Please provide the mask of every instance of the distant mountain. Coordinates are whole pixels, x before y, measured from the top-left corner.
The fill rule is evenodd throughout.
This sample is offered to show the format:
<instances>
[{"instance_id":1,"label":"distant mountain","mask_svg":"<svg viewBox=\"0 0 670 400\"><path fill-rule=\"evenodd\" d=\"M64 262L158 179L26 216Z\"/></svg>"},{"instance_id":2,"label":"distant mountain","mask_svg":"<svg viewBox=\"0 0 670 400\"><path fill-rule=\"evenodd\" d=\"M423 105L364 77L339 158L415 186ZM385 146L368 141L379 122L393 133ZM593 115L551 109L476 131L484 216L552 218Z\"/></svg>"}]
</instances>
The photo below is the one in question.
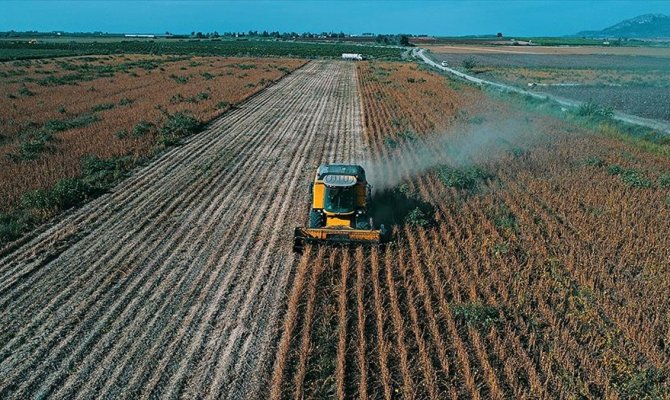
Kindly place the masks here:
<instances>
[{"instance_id":1,"label":"distant mountain","mask_svg":"<svg viewBox=\"0 0 670 400\"><path fill-rule=\"evenodd\" d=\"M646 14L637 17L625 20L614 25L599 31L584 31L577 33L577 36L586 37L609 38L666 38L670 37L670 17L663 14Z\"/></svg>"}]
</instances>

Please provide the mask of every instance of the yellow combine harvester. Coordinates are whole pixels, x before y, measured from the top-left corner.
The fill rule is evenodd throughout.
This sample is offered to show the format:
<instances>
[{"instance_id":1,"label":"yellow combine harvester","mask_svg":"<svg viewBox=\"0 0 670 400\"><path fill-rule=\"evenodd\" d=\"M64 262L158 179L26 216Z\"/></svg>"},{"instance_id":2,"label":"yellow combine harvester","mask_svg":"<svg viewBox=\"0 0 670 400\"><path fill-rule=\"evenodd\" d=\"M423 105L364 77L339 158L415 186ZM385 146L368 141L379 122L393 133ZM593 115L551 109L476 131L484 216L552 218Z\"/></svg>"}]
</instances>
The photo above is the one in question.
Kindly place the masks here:
<instances>
[{"instance_id":1,"label":"yellow combine harvester","mask_svg":"<svg viewBox=\"0 0 670 400\"><path fill-rule=\"evenodd\" d=\"M301 227L295 228L293 251L301 253L306 243L321 243L351 245L360 244L379 244L387 241L389 233L383 225L377 231L373 227L373 223L368 213L369 202L371 195L371 187L367 182L364 169L360 165L330 164L319 166L313 184L310 188L312 196L312 203L308 228Z\"/></svg>"}]
</instances>

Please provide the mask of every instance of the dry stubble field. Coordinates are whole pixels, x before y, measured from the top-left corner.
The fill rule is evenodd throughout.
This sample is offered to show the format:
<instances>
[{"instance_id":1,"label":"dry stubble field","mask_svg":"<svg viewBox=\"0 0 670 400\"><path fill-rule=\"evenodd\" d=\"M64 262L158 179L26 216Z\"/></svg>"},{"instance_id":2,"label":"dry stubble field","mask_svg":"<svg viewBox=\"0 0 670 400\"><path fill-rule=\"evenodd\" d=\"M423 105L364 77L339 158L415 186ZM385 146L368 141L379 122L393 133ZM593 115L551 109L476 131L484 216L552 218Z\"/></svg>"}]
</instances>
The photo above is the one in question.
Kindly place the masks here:
<instances>
[{"instance_id":1,"label":"dry stubble field","mask_svg":"<svg viewBox=\"0 0 670 400\"><path fill-rule=\"evenodd\" d=\"M20 398L42 394L73 397L160 396L164 397L383 398L661 398L668 395L670 280L669 266L670 162L664 157L507 102L408 64L312 62L213 123L206 131L162 156L113 191L3 252L0 261L0 375L0 397ZM377 203L391 200L397 238L395 245L373 250L312 248L299 258L289 253L292 226L306 223L307 186L318 163L328 161L362 161L376 167ZM459 153L460 146L479 136L495 138L495 153Z\"/></svg>"}]
</instances>

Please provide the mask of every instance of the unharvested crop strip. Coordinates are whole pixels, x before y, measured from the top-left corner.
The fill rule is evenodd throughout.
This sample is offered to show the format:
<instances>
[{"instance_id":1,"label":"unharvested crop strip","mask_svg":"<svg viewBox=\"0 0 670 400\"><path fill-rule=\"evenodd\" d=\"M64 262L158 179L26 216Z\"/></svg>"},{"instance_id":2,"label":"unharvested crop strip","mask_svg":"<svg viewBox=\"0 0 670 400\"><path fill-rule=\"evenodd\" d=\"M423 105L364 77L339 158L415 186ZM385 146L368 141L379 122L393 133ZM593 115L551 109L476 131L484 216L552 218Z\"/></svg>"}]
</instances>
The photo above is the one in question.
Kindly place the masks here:
<instances>
[{"instance_id":1,"label":"unharvested crop strip","mask_svg":"<svg viewBox=\"0 0 670 400\"><path fill-rule=\"evenodd\" d=\"M428 397L432 399L439 399L436 381L436 373L433 367L431 358L428 352L427 346L420 328L420 324L419 315L416 308L414 298L414 286L408 275L408 268L405 261L407 256L404 253L404 247L398 248L398 261L400 271L403 276L403 283L406 293L406 300L411 322L410 326L416 343L418 348L422 374L421 386L424 386L427 391Z\"/></svg>"},{"instance_id":2,"label":"unharvested crop strip","mask_svg":"<svg viewBox=\"0 0 670 400\"><path fill-rule=\"evenodd\" d=\"M359 399L364 400L368 399L368 381L367 374L368 370L367 355L367 349L365 327L366 320L365 311L365 281L366 277L364 273L366 266L366 261L363 255L363 251L360 247L356 249L355 259L356 267L356 293L357 315L357 333L358 337L357 350L357 361L359 373L359 380L358 384L359 394Z\"/></svg>"},{"instance_id":3,"label":"unharvested crop strip","mask_svg":"<svg viewBox=\"0 0 670 400\"><path fill-rule=\"evenodd\" d=\"M412 378L411 369L409 362L409 357L405 337L405 327L395 286L396 284L393 274L394 267L393 256L389 248L385 253L385 269L386 281L388 286L391 309L391 318L393 323L396 341L397 351L399 354L400 364L400 368L402 375L403 382L402 391L405 399L413 399L415 396L415 389L414 382Z\"/></svg>"},{"instance_id":4,"label":"unharvested crop strip","mask_svg":"<svg viewBox=\"0 0 670 400\"><path fill-rule=\"evenodd\" d=\"M371 255L371 273L373 286L374 302L374 310L377 336L376 340L378 345L377 350L381 375L381 379L384 392L384 396L387 400L392 398L391 375L389 368L389 345L386 339L384 328L384 321L385 309L382 302L382 294L379 276L380 272L378 249L373 249Z\"/></svg>"},{"instance_id":5,"label":"unharvested crop strip","mask_svg":"<svg viewBox=\"0 0 670 400\"><path fill-rule=\"evenodd\" d=\"M338 336L336 374L337 384L337 395L339 399L345 399L345 378L346 362L347 340L347 330L348 320L347 316L348 278L350 263L349 251L343 251L342 261L340 265L341 273L338 297Z\"/></svg>"},{"instance_id":6,"label":"unharvested crop strip","mask_svg":"<svg viewBox=\"0 0 670 400\"><path fill-rule=\"evenodd\" d=\"M434 348L437 353L437 358L442 369L440 372L449 390L449 397L453 398L457 394L453 391L453 387L447 380L450 374L450 364L449 357L447 353L447 346L443 338L436 316L438 315L433 308L431 289L427 282L423 272L423 266L417 261L422 259L418 251L416 235L406 226L405 231L411 254L412 275L417 279L417 286L422 297L424 306L428 320L428 326L431 338L434 343ZM428 249L432 248L431 244L426 240L423 230L420 230L420 237L419 241L424 249ZM432 260L426 256L425 260L426 264L432 264Z\"/></svg>"}]
</instances>

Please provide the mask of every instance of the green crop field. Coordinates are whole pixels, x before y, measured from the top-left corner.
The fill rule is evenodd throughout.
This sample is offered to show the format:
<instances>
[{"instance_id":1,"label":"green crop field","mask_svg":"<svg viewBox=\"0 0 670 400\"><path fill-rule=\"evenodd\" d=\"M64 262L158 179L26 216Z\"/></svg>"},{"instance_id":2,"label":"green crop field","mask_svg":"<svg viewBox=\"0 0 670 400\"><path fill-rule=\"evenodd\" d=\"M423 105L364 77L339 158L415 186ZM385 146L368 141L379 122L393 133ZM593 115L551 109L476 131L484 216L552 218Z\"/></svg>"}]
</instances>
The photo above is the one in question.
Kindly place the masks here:
<instances>
[{"instance_id":1,"label":"green crop field","mask_svg":"<svg viewBox=\"0 0 670 400\"><path fill-rule=\"evenodd\" d=\"M301 58L331 58L338 57L343 53L360 53L368 58L377 59L396 59L400 57L401 50L397 47L385 46L376 46L336 43L311 43L287 41L255 40L158 40L138 40L96 41L92 42L87 40L57 41L46 41L31 45L28 41L6 40L0 41L0 61L66 56L102 54L168 54L214 56L292 57Z\"/></svg>"}]
</instances>

